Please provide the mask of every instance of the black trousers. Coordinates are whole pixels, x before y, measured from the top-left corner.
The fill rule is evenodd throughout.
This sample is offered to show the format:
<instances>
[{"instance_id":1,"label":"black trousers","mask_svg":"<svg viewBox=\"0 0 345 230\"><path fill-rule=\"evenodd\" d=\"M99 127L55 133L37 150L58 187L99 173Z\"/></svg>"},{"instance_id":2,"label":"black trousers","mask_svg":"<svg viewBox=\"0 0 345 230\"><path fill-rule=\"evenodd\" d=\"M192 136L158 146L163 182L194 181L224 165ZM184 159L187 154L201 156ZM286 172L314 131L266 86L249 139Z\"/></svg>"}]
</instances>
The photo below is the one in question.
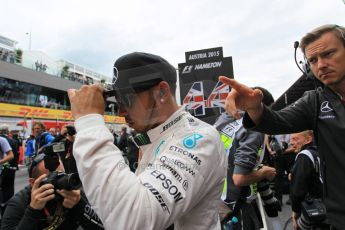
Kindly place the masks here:
<instances>
[{"instance_id":1,"label":"black trousers","mask_svg":"<svg viewBox=\"0 0 345 230\"><path fill-rule=\"evenodd\" d=\"M1 215L2 217L5 210L7 202L14 194L14 190L15 174L16 170L10 169L5 168L0 176L0 209Z\"/></svg>"},{"instance_id":2,"label":"black trousers","mask_svg":"<svg viewBox=\"0 0 345 230\"><path fill-rule=\"evenodd\" d=\"M6 203L14 194L15 176L16 170L11 169L7 169L5 168L2 173L1 176L1 186L2 198L1 203Z\"/></svg>"}]
</instances>

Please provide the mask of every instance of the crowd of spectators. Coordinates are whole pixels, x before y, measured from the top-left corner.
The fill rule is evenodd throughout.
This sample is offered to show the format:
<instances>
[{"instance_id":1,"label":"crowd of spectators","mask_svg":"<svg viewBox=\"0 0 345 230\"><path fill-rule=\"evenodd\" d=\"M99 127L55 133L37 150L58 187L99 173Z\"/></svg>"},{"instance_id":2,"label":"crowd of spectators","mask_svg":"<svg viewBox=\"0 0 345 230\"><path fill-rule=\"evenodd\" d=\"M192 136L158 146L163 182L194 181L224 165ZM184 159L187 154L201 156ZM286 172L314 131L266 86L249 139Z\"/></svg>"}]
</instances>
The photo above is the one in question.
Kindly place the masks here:
<instances>
[{"instance_id":1,"label":"crowd of spectators","mask_svg":"<svg viewBox=\"0 0 345 230\"><path fill-rule=\"evenodd\" d=\"M73 81L74 81L78 82L82 84L89 85L95 83L95 81L93 78L81 75L81 74L76 73L62 70L60 74L59 73L59 77ZM1 48L0 49L0 60L14 64L16 64L16 53L13 51L8 50ZM42 72L46 72L49 67L48 65L38 60L35 61L34 66L35 71Z\"/></svg>"},{"instance_id":2,"label":"crowd of spectators","mask_svg":"<svg viewBox=\"0 0 345 230\"><path fill-rule=\"evenodd\" d=\"M11 63L13 63L14 65L15 61L15 52L1 48L0 49L0 60Z\"/></svg>"},{"instance_id":3,"label":"crowd of spectators","mask_svg":"<svg viewBox=\"0 0 345 230\"><path fill-rule=\"evenodd\" d=\"M53 92L49 92L40 86L34 86L34 85L9 79L1 78L0 76L0 102L15 104L42 107L56 109L68 109L66 105L62 105L61 101L63 101L63 95L57 95ZM49 93L49 97L43 94Z\"/></svg>"}]
</instances>

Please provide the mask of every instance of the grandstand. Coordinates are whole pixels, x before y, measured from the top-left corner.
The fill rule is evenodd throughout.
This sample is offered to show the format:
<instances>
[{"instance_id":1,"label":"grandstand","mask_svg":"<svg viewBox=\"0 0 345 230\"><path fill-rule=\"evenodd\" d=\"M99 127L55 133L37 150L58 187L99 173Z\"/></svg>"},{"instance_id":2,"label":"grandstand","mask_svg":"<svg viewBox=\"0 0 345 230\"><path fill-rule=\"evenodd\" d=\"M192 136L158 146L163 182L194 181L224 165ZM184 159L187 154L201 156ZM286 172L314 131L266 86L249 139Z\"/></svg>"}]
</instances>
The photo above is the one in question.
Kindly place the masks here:
<instances>
[{"instance_id":1,"label":"grandstand","mask_svg":"<svg viewBox=\"0 0 345 230\"><path fill-rule=\"evenodd\" d=\"M72 88L79 88L84 84L99 82L106 84L110 81L110 78L78 65L62 60L56 61L47 55L40 51L22 51L16 48L17 42L13 40L0 35L0 123L5 123L9 124L12 130L21 130L28 134L31 130L31 123L36 120L44 122L47 127L60 127L64 124L74 122L70 111L70 105L67 93L67 89ZM105 120L114 130L118 130L125 121L123 117L114 116L112 101L107 101Z\"/></svg>"}]
</instances>

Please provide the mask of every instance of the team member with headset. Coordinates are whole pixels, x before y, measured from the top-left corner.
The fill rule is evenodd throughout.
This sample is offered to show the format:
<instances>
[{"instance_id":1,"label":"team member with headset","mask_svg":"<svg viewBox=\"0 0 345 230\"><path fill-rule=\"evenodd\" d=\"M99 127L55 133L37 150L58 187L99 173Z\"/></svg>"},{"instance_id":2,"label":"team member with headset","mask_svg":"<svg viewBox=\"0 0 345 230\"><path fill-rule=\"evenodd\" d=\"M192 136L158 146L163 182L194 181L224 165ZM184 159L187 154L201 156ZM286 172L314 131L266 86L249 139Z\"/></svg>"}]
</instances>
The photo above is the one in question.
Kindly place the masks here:
<instances>
[{"instance_id":1,"label":"team member with headset","mask_svg":"<svg viewBox=\"0 0 345 230\"><path fill-rule=\"evenodd\" d=\"M318 144L318 148L321 158L321 167L324 184L324 200L327 210L327 217L334 229L343 229L345 225L345 198L343 194L345 190L345 180L338 180L345 175L345 156L344 152L345 146L344 138L345 134L345 28L338 25L324 25L313 30L305 35L301 40L300 47L310 65L311 70L315 77L324 84L324 88L309 92L292 105L288 107L276 112L263 105L262 101L262 94L260 90L254 90L234 80L223 77L219 79L233 88L226 99L225 107L227 111L237 117L239 116L238 110L245 110L244 123L245 127L269 134L294 133L309 129L313 130Z\"/></svg>"}]
</instances>

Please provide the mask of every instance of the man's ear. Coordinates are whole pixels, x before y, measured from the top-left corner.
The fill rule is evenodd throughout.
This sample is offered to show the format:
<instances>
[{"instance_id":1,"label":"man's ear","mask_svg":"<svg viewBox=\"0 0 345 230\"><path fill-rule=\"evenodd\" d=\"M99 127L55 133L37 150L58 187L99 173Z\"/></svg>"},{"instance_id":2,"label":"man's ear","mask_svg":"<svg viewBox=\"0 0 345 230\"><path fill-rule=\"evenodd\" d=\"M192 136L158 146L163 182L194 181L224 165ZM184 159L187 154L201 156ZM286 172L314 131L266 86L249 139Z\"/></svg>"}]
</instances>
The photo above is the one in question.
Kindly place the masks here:
<instances>
[{"instance_id":1,"label":"man's ear","mask_svg":"<svg viewBox=\"0 0 345 230\"><path fill-rule=\"evenodd\" d=\"M164 103L164 97L165 93L164 89L161 88L159 94L160 98L160 102L163 103Z\"/></svg>"},{"instance_id":2,"label":"man's ear","mask_svg":"<svg viewBox=\"0 0 345 230\"><path fill-rule=\"evenodd\" d=\"M163 81L159 83L159 98L161 102L164 102L166 100L170 93L169 94L170 90L170 87L168 83L164 81Z\"/></svg>"}]
</instances>

